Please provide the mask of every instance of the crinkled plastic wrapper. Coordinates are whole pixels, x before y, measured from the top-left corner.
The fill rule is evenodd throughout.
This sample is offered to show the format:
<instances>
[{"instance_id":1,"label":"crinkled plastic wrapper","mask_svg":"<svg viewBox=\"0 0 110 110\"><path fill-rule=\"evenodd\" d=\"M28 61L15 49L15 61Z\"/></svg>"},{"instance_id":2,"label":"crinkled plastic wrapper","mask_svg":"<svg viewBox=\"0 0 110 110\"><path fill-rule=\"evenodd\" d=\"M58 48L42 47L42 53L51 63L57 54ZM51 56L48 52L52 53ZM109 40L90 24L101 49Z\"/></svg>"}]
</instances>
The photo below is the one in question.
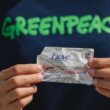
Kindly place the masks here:
<instances>
[{"instance_id":1,"label":"crinkled plastic wrapper","mask_svg":"<svg viewBox=\"0 0 110 110\"><path fill-rule=\"evenodd\" d=\"M85 48L71 48L55 47L45 47L41 54L37 56L37 64L40 64L44 66L44 71L43 73L44 77L44 81L48 82L52 82L67 83L82 84L91 85L92 83L92 77L89 76L88 71L89 68L87 64L88 60L94 57L94 51L93 49Z\"/></svg>"}]
</instances>

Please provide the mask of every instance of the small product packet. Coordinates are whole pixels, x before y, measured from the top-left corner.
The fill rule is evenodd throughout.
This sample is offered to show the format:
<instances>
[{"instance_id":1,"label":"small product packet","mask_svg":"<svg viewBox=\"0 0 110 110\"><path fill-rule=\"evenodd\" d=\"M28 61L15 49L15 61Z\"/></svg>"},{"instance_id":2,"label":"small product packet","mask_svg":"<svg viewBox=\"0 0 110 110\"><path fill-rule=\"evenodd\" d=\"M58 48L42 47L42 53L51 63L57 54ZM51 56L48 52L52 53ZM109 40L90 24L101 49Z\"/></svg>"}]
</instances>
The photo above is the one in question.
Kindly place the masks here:
<instances>
[{"instance_id":1,"label":"small product packet","mask_svg":"<svg viewBox=\"0 0 110 110\"><path fill-rule=\"evenodd\" d=\"M92 83L92 78L88 73L88 69L90 69L87 64L88 60L94 57L94 50L89 48L72 48L54 47L45 47L40 55L37 56L37 64L40 64L44 66L44 71L43 73L44 77L44 81L48 82L52 82L67 83L82 84L91 85Z\"/></svg>"}]
</instances>

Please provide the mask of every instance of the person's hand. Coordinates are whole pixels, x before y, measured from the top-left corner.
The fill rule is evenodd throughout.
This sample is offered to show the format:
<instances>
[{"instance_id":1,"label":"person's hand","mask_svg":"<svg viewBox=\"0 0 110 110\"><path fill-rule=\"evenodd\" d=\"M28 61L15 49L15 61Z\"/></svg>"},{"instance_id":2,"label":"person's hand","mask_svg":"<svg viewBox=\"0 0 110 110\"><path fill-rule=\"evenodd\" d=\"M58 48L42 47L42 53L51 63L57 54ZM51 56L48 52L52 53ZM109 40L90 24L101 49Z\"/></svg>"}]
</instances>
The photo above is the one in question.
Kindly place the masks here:
<instances>
[{"instance_id":1,"label":"person's hand","mask_svg":"<svg viewBox=\"0 0 110 110\"><path fill-rule=\"evenodd\" d=\"M93 70L90 71L90 75L94 78L93 83L93 84L95 87L96 91L100 93L100 94L110 98L110 58L93 58L95 59L91 59L88 63L88 64Z\"/></svg>"},{"instance_id":2,"label":"person's hand","mask_svg":"<svg viewBox=\"0 0 110 110\"><path fill-rule=\"evenodd\" d=\"M33 98L33 94L37 92L37 88L34 84L42 81L43 79L43 77L41 73L43 71L42 66L35 64L26 64L24 65L16 65L7 69L4 70L0 72L0 110L23 110L24 107L31 102Z\"/></svg>"}]
</instances>

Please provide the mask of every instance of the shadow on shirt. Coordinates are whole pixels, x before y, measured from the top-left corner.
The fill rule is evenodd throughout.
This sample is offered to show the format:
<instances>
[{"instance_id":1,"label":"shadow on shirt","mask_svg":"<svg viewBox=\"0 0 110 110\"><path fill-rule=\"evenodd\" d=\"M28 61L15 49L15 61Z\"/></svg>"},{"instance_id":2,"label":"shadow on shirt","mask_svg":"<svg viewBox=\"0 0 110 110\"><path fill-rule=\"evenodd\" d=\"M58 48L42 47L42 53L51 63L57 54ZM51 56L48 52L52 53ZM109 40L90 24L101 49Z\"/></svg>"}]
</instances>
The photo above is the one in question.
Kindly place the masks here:
<instances>
[{"instance_id":1,"label":"shadow on shirt","mask_svg":"<svg viewBox=\"0 0 110 110\"><path fill-rule=\"evenodd\" d=\"M0 2L0 17L2 15L12 8L19 2L22 0L2 0L2 2Z\"/></svg>"}]
</instances>

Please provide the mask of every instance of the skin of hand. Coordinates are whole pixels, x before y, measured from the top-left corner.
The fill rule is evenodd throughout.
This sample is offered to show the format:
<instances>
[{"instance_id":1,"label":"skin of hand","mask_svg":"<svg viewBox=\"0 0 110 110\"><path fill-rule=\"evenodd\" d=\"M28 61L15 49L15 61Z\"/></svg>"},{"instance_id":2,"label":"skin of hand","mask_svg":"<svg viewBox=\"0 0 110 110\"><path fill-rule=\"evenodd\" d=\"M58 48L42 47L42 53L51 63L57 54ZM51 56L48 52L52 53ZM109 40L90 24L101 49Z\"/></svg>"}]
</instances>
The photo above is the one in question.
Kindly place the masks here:
<instances>
[{"instance_id":1,"label":"skin of hand","mask_svg":"<svg viewBox=\"0 0 110 110\"><path fill-rule=\"evenodd\" d=\"M89 70L90 76L94 77L93 78L93 84L95 87L96 91L102 95L107 97L110 98L110 58L92 58L94 59L90 59L88 62L88 66L91 68L92 68L90 72Z\"/></svg>"},{"instance_id":2,"label":"skin of hand","mask_svg":"<svg viewBox=\"0 0 110 110\"><path fill-rule=\"evenodd\" d=\"M16 65L2 71L0 71L0 110L23 110L23 108L29 104L32 101L33 97L33 93L34 95L37 91L37 87L34 84L38 83L42 81L43 81L43 77L42 73L43 69L41 65L33 64L18 64L20 65Z\"/></svg>"}]
</instances>

